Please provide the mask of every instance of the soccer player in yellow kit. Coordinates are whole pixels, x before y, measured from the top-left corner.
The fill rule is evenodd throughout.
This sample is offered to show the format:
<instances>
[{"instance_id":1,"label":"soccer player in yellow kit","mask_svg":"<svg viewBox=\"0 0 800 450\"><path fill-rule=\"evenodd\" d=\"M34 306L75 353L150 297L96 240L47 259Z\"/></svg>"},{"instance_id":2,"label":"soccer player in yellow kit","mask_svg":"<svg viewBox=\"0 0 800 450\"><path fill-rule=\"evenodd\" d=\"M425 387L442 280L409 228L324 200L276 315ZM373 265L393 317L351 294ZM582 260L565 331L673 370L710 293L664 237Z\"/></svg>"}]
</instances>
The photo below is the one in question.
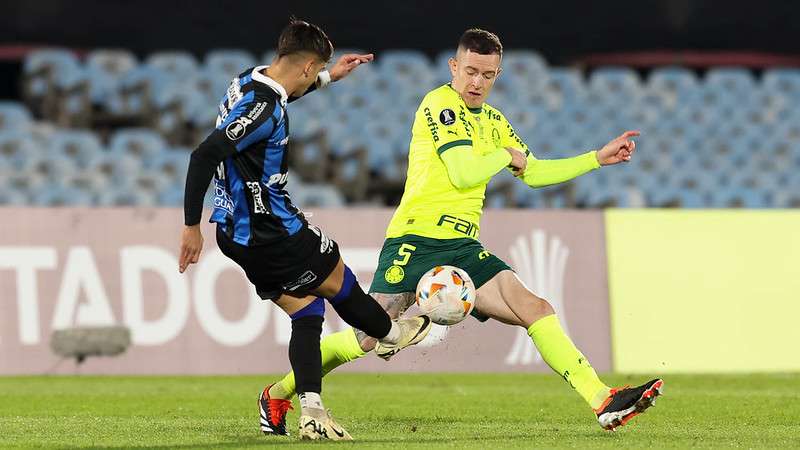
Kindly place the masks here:
<instances>
[{"instance_id":1,"label":"soccer player in yellow kit","mask_svg":"<svg viewBox=\"0 0 800 450\"><path fill-rule=\"evenodd\" d=\"M475 283L478 299L473 313L481 322L491 318L506 324L524 327L547 364L568 382L594 410L601 427L612 431L652 405L662 389L663 381L657 378L635 388L609 388L600 380L592 367L564 332L550 304L526 288L508 265L484 249L477 239L486 186L492 176L507 167L521 180L533 188L564 182L601 167L629 161L635 149L635 131L627 131L601 148L570 158L551 160L537 160L501 112L484 102L501 70L502 46L496 34L472 28L462 35L455 58L449 60L452 82L432 90L424 97L415 117L410 145L408 173L403 197L389 225L370 292L392 317L398 317L414 302L416 285L422 274L437 265L452 265L466 270ZM349 329L328 336L321 341L323 374L374 349L378 356L387 359L395 353L358 330ZM269 388L270 399L276 406L275 411L286 411L285 405L294 393L294 378L292 373Z\"/></svg>"}]
</instances>

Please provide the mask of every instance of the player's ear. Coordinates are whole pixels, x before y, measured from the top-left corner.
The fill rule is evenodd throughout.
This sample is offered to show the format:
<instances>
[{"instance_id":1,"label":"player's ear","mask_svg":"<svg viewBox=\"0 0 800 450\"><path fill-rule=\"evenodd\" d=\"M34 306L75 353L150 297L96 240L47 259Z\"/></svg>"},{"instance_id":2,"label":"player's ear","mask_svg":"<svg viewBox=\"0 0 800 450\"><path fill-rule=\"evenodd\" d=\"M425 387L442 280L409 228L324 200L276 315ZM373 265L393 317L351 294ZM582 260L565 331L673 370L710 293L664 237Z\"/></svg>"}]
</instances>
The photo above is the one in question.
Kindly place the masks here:
<instances>
[{"instance_id":1,"label":"player's ear","mask_svg":"<svg viewBox=\"0 0 800 450\"><path fill-rule=\"evenodd\" d=\"M303 68L303 72L305 77L309 77L313 72L314 66L316 62L314 58L309 58L306 62Z\"/></svg>"},{"instance_id":2,"label":"player's ear","mask_svg":"<svg viewBox=\"0 0 800 450\"><path fill-rule=\"evenodd\" d=\"M451 72L451 76L455 78L457 70L457 63L456 58L452 57L448 59L448 64Z\"/></svg>"}]
</instances>

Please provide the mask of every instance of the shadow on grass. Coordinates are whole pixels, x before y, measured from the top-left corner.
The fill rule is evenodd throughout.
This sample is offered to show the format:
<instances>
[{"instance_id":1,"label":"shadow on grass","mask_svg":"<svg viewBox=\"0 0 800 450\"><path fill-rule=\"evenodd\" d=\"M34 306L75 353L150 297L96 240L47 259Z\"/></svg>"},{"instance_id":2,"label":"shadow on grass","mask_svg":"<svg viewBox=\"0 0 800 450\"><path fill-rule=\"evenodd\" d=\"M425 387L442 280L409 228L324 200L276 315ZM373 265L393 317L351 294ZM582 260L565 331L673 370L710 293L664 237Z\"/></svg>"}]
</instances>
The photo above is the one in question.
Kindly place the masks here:
<instances>
[{"instance_id":1,"label":"shadow on grass","mask_svg":"<svg viewBox=\"0 0 800 450\"><path fill-rule=\"evenodd\" d=\"M129 445L109 446L70 446L57 448L70 449L88 448L99 449L117 449L124 448L147 449L188 449L264 447L274 445L286 446L309 445L371 445L389 444L400 445L427 444L456 444L467 445L471 443L485 447L488 442L499 442L508 441L512 442L521 439L532 439L541 438L541 435L526 433L509 433L502 436L466 436L458 438L444 437L428 437L422 436L399 440L395 438L379 439L359 439L349 442L320 441L316 442L299 440L295 436L287 437L243 436L231 436L229 440L221 440L200 444L170 445L141 445L133 446Z\"/></svg>"}]
</instances>

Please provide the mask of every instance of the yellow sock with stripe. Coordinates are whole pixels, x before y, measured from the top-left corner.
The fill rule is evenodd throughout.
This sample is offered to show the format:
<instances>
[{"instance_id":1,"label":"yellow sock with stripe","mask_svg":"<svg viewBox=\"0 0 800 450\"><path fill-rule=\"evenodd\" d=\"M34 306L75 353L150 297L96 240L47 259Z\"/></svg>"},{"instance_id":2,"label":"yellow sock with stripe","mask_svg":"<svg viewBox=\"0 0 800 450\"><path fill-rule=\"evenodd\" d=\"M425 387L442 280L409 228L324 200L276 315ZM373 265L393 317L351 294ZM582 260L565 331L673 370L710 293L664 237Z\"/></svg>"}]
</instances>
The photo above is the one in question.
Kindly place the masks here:
<instances>
[{"instance_id":1,"label":"yellow sock with stripe","mask_svg":"<svg viewBox=\"0 0 800 450\"><path fill-rule=\"evenodd\" d=\"M348 329L329 335L322 339L320 343L322 358L322 372L323 376L341 365L359 358L365 355L358 342L354 329L348 327ZM276 398L291 398L295 393L296 387L294 373L290 371L280 382L276 383L273 387L277 392L270 391L270 395L274 394Z\"/></svg>"},{"instance_id":2,"label":"yellow sock with stripe","mask_svg":"<svg viewBox=\"0 0 800 450\"><path fill-rule=\"evenodd\" d=\"M534 322L528 329L528 334L538 349L544 360L549 366L566 380L584 399L593 409L597 409L609 395L610 390L598 377L595 371L584 356L580 352L563 330L556 315L549 315Z\"/></svg>"}]
</instances>

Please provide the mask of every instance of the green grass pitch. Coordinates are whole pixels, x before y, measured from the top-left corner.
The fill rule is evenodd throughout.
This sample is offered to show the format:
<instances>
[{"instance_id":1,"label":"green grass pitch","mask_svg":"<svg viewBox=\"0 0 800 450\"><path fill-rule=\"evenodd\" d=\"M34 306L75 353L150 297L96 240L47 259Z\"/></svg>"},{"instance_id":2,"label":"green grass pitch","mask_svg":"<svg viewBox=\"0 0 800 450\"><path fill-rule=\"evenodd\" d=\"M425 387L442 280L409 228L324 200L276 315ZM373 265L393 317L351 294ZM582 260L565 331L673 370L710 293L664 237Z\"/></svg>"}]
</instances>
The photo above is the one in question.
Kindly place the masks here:
<instances>
[{"instance_id":1,"label":"green grass pitch","mask_svg":"<svg viewBox=\"0 0 800 450\"><path fill-rule=\"evenodd\" d=\"M665 393L656 406L616 432L603 432L585 403L556 375L498 374L333 374L324 381L324 400L340 423L355 437L356 443L322 444L366 448L603 448L626 449L739 447L746 448L800 448L800 375L665 376ZM0 377L0 448L46 447L51 448L164 448L320 447L319 443L304 443L293 437L265 437L258 429L257 394L274 376L203 377L80 377ZM604 378L615 384L637 384L645 378L616 375ZM296 427L298 405L288 418L293 432Z\"/></svg>"}]
</instances>

